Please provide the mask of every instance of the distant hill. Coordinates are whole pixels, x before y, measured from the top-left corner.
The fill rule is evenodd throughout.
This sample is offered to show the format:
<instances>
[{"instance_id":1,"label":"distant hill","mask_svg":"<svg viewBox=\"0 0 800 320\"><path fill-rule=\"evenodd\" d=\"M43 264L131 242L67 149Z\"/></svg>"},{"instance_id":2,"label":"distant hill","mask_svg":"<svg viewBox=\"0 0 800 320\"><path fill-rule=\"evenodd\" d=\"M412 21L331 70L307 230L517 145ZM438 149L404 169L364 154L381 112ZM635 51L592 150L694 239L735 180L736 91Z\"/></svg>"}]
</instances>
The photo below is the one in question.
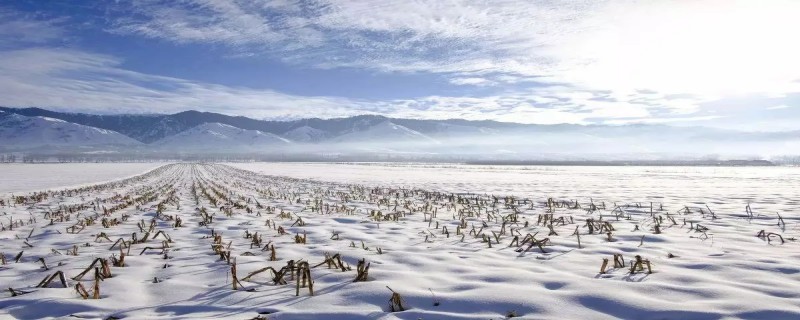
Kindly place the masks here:
<instances>
[{"instance_id":1,"label":"distant hill","mask_svg":"<svg viewBox=\"0 0 800 320\"><path fill-rule=\"evenodd\" d=\"M45 147L73 147L71 148L106 146L138 146L142 143L115 131L77 124L58 119L39 116L30 117L12 113L0 111L0 148L18 150L31 149Z\"/></svg>"},{"instance_id":2,"label":"distant hill","mask_svg":"<svg viewBox=\"0 0 800 320\"><path fill-rule=\"evenodd\" d=\"M313 130L311 139L299 139L313 142L335 137L344 134L365 130L372 126L388 120L395 124L426 134L447 133L446 128L450 126L485 127L491 128L496 127L509 128L522 127L526 125L488 121L444 120L423 120L395 119L374 115L365 115L346 118L328 119L313 118L290 121L276 121L260 120L239 116L230 116L216 113L189 111L166 115L138 115L134 114L104 115L77 113L62 113L39 108L16 108L0 107L1 110L31 117L42 116L94 127L116 131L145 143L153 142L205 123L220 123L243 129L252 130L281 135L291 138L292 130L306 127L305 131Z\"/></svg>"},{"instance_id":3,"label":"distant hill","mask_svg":"<svg viewBox=\"0 0 800 320\"><path fill-rule=\"evenodd\" d=\"M174 114L134 115L103 115L56 112L39 108L0 108L9 120L16 116L19 120L5 124L10 128L0 132L0 141L5 141L4 146L58 144L67 147L124 145L143 152L235 153L278 154L282 157L317 155L321 157L361 154L372 154L379 158L397 156L456 159L505 160L659 160L722 158L751 159L777 154L790 154L800 146L800 131L768 132L746 132L699 127L674 127L663 125L576 125L570 124L542 125L454 119L446 120L423 120L391 118L377 115L364 115L344 118L326 119L313 118L288 121L270 121L198 111L187 111ZM26 122L37 123L37 127L26 128Z\"/></svg>"},{"instance_id":4,"label":"distant hill","mask_svg":"<svg viewBox=\"0 0 800 320\"><path fill-rule=\"evenodd\" d=\"M266 133L256 130L247 130L220 123L205 123L152 143L152 147L163 150L183 150L206 151L213 153L216 151L247 151L251 152L260 151L266 151L270 149L277 149L292 144L289 140L270 133Z\"/></svg>"}]
</instances>

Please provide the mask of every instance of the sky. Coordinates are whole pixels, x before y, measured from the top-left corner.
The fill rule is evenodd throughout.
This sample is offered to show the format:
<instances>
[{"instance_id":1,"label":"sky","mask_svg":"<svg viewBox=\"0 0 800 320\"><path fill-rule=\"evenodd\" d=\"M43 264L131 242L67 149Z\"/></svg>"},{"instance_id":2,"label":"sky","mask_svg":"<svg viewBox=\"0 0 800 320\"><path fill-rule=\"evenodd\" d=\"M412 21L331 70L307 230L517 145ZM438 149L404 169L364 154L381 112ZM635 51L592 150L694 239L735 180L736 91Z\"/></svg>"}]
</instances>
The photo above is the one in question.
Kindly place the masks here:
<instances>
[{"instance_id":1,"label":"sky","mask_svg":"<svg viewBox=\"0 0 800 320\"><path fill-rule=\"evenodd\" d=\"M98 113L172 113L192 109L264 119L330 118L369 114L421 119L485 119L525 123L623 124L642 123L717 127L751 131L800 130L800 42L795 39L800 26L800 0L603 1L421 0L397 1L373 0L285 0L63 1L16 0L0 2L0 105L14 107L40 107L60 111Z\"/></svg>"}]
</instances>

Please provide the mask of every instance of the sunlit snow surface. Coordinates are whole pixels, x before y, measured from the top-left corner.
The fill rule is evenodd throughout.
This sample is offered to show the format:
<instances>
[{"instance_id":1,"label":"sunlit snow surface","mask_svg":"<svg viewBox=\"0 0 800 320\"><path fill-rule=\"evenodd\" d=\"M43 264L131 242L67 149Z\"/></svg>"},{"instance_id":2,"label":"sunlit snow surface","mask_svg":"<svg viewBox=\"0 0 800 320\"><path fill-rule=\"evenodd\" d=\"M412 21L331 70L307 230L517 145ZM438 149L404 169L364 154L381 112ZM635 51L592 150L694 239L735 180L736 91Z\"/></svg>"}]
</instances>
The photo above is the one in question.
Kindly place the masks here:
<instances>
[{"instance_id":1,"label":"sunlit snow surface","mask_svg":"<svg viewBox=\"0 0 800 320\"><path fill-rule=\"evenodd\" d=\"M410 188L424 188L438 191L483 193L524 197L540 200L550 197L586 201L590 200L622 203L633 202L661 202L671 205L676 210L685 205L706 203L713 208L726 209L733 213L741 213L748 202L753 202L753 206L774 214L778 210L800 213L800 168L788 167L664 167L614 166L493 166L446 164L350 163L247 163L231 165L269 175L284 175L293 177L359 184L400 186Z\"/></svg>"},{"instance_id":2,"label":"sunlit snow surface","mask_svg":"<svg viewBox=\"0 0 800 320\"><path fill-rule=\"evenodd\" d=\"M14 164L2 163L0 167L0 193L16 192L37 191L54 188L102 182L124 178L135 175L141 174L164 164L161 163L76 163L54 164Z\"/></svg>"},{"instance_id":3,"label":"sunlit snow surface","mask_svg":"<svg viewBox=\"0 0 800 320\"><path fill-rule=\"evenodd\" d=\"M26 225L0 232L0 248L9 263L0 267L0 287L29 293L14 297L7 291L0 299L0 314L20 318L80 318L175 319L220 318L249 319L262 314L269 319L502 319L513 313L522 319L717 319L721 318L800 319L800 244L790 240L800 233L796 185L800 180L798 168L600 167L497 167L450 165L250 163L206 166L174 165L106 190L95 190L71 196L57 196L36 205L2 206L0 220L6 227L9 220L26 220ZM390 209L400 188L515 196L535 201L533 207L522 206L518 224L507 225L522 233L550 238L552 245L520 252L510 244L513 236L505 233L490 249L481 237L456 235L457 212L438 205L437 217L428 223L421 212L408 212L426 203L419 192L399 200L411 202ZM172 237L167 259L157 250L139 255L145 247L161 247L161 238L133 245L124 267L111 267L113 276L100 283L101 300L82 300L73 288L78 282L70 279L85 269L93 259L120 253L105 240L95 241L101 231L113 240L143 234L135 224L155 218L156 204L168 198L168 190L175 190L175 198L165 204L164 214L183 218L183 227L171 228L172 222L157 218L156 227ZM368 282L353 282L355 270L343 272L323 265L312 269L314 297L304 288L296 298L294 280L285 285L274 285L267 273L242 282L246 290L232 291L229 265L211 251L211 228L230 244L231 257L236 259L239 279L254 271L268 266L280 268L289 260L303 259L315 265L323 261L324 253L339 253L354 270L359 258L371 262ZM52 223L42 215L62 204L73 204L122 195L141 195L155 189L159 199L114 213L111 217L131 216L118 226L105 228L97 222L78 234L68 234L65 229L97 213L92 209L84 210L80 219ZM237 209L228 217L202 196L197 204L192 195L192 183L214 188L263 214L259 216ZM549 235L549 228L535 225L547 198L580 202L582 209L555 208L555 217L573 216L575 223L553 227L558 235ZM654 273L629 273L627 268L610 268L606 274L599 274L602 259L611 257L622 253L627 264L636 254L651 261ZM342 195L357 194L352 183L369 187L361 190L368 198L375 185L399 189L376 198L390 197L389 207L358 199L343 200ZM62 165L16 165L3 167L6 173L20 170L44 180ZM502 226L497 219L486 221L486 215L467 218L468 230L474 226L492 239ZM589 234L584 220L601 216L615 227L610 243L606 234ZM278 261L269 261L269 252L251 247L244 230L262 233L264 243L274 243ZM67 274L69 288L36 288L37 283L59 269ZM354 213L309 211L314 199L358 209ZM389 291L386 286L401 294L410 310L394 313L388 312ZM673 216L678 224L665 221L660 234L654 234L649 202L654 202L657 214ZM407 212L399 222L371 220L369 210ZM196 207L204 207L216 217L208 227L200 225ZM254 201L293 214L290 219L256 208ZM765 241L755 236L761 230L781 234L787 241ZM280 237L274 228L265 226L267 219L283 227L289 233ZM615 203L623 207L626 217L617 220L611 212ZM308 244L294 244L294 235L307 233ZM608 209L587 213L591 203L605 204ZM707 205L715 212L716 220L698 211ZM512 210L499 204L496 216L509 215ZM705 234L689 228L699 223L709 229ZM91 291L91 272L80 282ZM130 174L98 176L97 180L109 180ZM748 219L744 208L750 203L755 216ZM21 249L26 251L18 264L12 259ZM82 184L85 180L64 180L63 185ZM582 249L571 233L580 230ZM65 252L78 244L77 257ZM678 213L686 205L693 209L690 214ZM778 225L777 212L783 217L786 227ZM44 257L50 269L45 271L39 259ZM294 180L272 176L286 176L314 180ZM301 216L305 226L292 225ZM330 240L334 231L340 234L340 240ZM449 229L450 238L441 232L444 225ZM32 213L37 222L27 224ZM28 189L31 185L6 189Z\"/></svg>"}]
</instances>

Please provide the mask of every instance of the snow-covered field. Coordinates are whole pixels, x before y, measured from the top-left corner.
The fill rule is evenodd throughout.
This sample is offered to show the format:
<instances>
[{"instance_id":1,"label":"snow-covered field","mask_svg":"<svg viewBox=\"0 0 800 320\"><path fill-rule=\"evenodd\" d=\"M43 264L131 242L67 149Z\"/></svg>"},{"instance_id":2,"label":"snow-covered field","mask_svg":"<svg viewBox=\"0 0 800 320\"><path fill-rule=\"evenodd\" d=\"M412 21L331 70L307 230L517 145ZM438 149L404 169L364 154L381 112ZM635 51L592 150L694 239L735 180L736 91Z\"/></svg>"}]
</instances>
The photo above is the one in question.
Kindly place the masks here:
<instances>
[{"instance_id":1,"label":"snow-covered field","mask_svg":"<svg viewBox=\"0 0 800 320\"><path fill-rule=\"evenodd\" d=\"M741 213L748 202L765 212L800 212L800 201L796 187L800 181L800 169L791 167L655 167L589 166L585 167L567 166L491 166L444 164L376 163L232 163L236 167L269 175L279 175L326 181L375 185L386 185L411 188L424 188L438 191L484 193L525 197L541 201L549 197L585 201L590 199L622 203L633 202L660 202L674 206L709 204L712 208L723 209L730 213Z\"/></svg>"},{"instance_id":2,"label":"snow-covered field","mask_svg":"<svg viewBox=\"0 0 800 320\"><path fill-rule=\"evenodd\" d=\"M124 178L140 174L162 165L158 163L89 163L37 164L1 163L0 168L0 193L23 192L39 191L51 188L74 186L90 183L94 183Z\"/></svg>"},{"instance_id":3,"label":"snow-covered field","mask_svg":"<svg viewBox=\"0 0 800 320\"><path fill-rule=\"evenodd\" d=\"M2 194L0 248L5 261L0 267L0 288L10 288L0 300L0 316L23 318L105 318L362 319L501 319L511 317L527 319L718 319L723 318L800 319L800 248L795 240L800 232L796 187L800 179L797 168L596 167L496 167L455 165L254 163L223 165L168 165L138 177L81 189L30 195L12 201L9 194ZM303 267L306 261L314 287L297 288L298 273L281 273L285 266ZM400 294L405 311L390 312L392 292ZM47 286L37 287L44 278L63 271L66 289L57 276ZM360 258L370 265L364 281L357 281ZM3 173L29 169L27 177L47 171L12 165ZM106 259L107 268L87 269L96 258ZM59 180L61 185L81 185L86 180ZM624 266L614 266L616 253L624 259ZM75 288L80 284L89 298L85 300ZM274 268L248 277L251 273L267 267ZM4 186L8 191L31 188ZM122 173L97 180L126 176ZM605 258L609 264L600 272Z\"/></svg>"}]
</instances>

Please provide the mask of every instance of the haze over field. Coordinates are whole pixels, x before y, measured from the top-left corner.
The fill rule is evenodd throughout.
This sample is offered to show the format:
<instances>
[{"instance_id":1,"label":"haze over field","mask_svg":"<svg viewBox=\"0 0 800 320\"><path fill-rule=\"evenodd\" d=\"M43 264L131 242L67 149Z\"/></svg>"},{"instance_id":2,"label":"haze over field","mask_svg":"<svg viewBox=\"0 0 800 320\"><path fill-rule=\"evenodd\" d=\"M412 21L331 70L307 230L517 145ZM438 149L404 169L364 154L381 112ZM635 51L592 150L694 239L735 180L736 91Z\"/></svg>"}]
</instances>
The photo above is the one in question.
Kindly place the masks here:
<instances>
[{"instance_id":1,"label":"haze over field","mask_svg":"<svg viewBox=\"0 0 800 320\"><path fill-rule=\"evenodd\" d=\"M106 158L119 160L152 159L193 156L275 160L435 160L443 161L508 160L571 161L594 160L657 160L781 159L783 155L792 154L798 145L798 132L743 132L734 130L642 124L617 126L595 125L543 125L508 123L489 121L393 119L381 116L362 116L334 119L306 119L290 121L267 121L192 111L169 115L96 115L53 112L41 109L6 109L0 111L0 152L39 154L44 160L48 155L71 160Z\"/></svg>"}]
</instances>

